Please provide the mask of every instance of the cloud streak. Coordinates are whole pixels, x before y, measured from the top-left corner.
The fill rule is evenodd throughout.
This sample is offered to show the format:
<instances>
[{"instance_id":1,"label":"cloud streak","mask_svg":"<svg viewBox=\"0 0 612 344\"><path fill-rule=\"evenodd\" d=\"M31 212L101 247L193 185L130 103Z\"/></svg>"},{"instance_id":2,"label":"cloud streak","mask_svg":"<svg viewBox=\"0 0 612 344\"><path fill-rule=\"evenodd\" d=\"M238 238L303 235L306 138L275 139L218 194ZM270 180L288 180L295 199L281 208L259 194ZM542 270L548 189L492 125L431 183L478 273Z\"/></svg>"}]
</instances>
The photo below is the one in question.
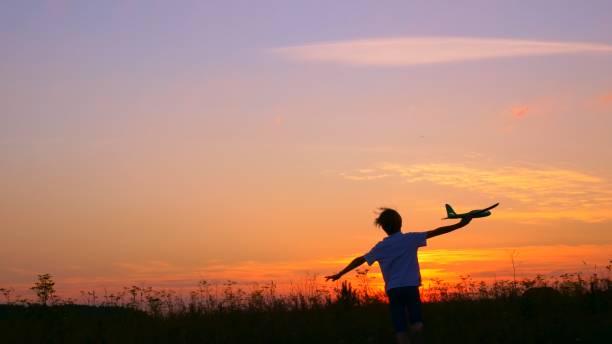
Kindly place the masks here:
<instances>
[{"instance_id":1,"label":"cloud streak","mask_svg":"<svg viewBox=\"0 0 612 344\"><path fill-rule=\"evenodd\" d=\"M612 218L612 188L609 181L599 177L590 175L574 170L535 166L518 167L512 166L488 168L448 163L431 163L403 165L386 163L375 168L354 170L353 172L340 174L343 178L355 181L367 181L392 177L398 177L409 183L427 182L459 189L466 189L470 191L513 200L525 206L528 211L515 211L506 213L503 217L520 220L539 219L575 219L587 222L598 222Z\"/></svg>"},{"instance_id":2,"label":"cloud streak","mask_svg":"<svg viewBox=\"0 0 612 344\"><path fill-rule=\"evenodd\" d=\"M497 38L449 37L406 37L402 38L378 38L317 43L274 48L273 52L291 60L334 63L338 64L376 66L403 66L454 62L500 58L536 56L559 54L590 53L612 53L612 45L595 43L575 42L541 41Z\"/></svg>"}]
</instances>

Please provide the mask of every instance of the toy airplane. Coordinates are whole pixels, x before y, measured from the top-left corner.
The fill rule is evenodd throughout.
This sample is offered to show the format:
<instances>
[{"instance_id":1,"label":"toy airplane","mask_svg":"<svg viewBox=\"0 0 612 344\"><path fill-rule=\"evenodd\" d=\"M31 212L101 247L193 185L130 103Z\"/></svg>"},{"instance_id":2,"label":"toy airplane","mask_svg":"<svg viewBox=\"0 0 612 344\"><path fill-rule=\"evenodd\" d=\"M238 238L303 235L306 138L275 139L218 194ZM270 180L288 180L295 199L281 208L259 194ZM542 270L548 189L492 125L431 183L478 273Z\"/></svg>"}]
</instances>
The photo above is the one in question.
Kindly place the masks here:
<instances>
[{"instance_id":1,"label":"toy airplane","mask_svg":"<svg viewBox=\"0 0 612 344\"><path fill-rule=\"evenodd\" d=\"M456 214L452 207L448 204L446 204L447 218L442 218L445 219L458 219L466 217L476 218L485 217L491 215L491 214L490 210L498 206L500 204L498 203L484 209L478 210L473 210L469 212L461 214Z\"/></svg>"}]
</instances>

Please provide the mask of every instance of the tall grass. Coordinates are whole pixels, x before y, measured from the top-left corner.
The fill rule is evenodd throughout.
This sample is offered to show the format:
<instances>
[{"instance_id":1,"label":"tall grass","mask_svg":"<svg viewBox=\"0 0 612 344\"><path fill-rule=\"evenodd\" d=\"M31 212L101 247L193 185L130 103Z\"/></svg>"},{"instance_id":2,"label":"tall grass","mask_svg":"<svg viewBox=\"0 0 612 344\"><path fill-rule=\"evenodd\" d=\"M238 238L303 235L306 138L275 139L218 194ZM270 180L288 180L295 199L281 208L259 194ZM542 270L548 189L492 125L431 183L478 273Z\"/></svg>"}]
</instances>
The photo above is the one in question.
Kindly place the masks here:
<instances>
[{"instance_id":1,"label":"tall grass","mask_svg":"<svg viewBox=\"0 0 612 344\"><path fill-rule=\"evenodd\" d=\"M70 305L74 304L105 307L120 307L133 309L159 316L181 313L206 313L239 311L304 310L326 307L335 304L355 306L386 302L386 294L381 290L373 288L367 269L357 269L352 283L347 281L337 283L331 287L315 275L304 278L297 282L291 282L287 291L279 294L277 284L273 281L259 283L243 284L230 280L222 282L198 281L193 289L187 293L179 293L170 289L156 289L150 286L142 286L134 285L111 292L105 289L101 292L96 290L80 291L80 299L64 298L56 294L52 277L48 274L40 275L32 288L37 294L37 299L26 298L16 294L15 287L0 287L0 304L30 306L37 304L62 305ZM476 300L520 297L530 290L537 289L549 289L563 296L574 296L592 293L606 293L612 291L612 264L606 267L603 274L595 273L585 277L583 273L566 273L555 276L536 275L532 278L495 280L488 282L474 280L470 275L460 275L456 282L448 282L435 278L425 282L420 291L422 300L430 303L463 300Z\"/></svg>"},{"instance_id":2,"label":"tall grass","mask_svg":"<svg viewBox=\"0 0 612 344\"><path fill-rule=\"evenodd\" d=\"M394 342L384 292L371 287L367 270L359 270L352 283L345 281L330 287L315 275L293 284L281 294L275 282L244 285L230 280L218 283L201 280L187 293L134 285L111 292L83 291L79 300L60 298L53 289L52 298L39 293L36 300L17 297L13 288L0 288L4 301L0 308L0 343L132 343L136 342L169 343L377 343ZM552 277L536 276L532 278L495 280L491 282L476 281L466 274L453 283L435 279L425 283L421 290L428 343L464 342L468 343L606 343L612 336L612 284L609 265L603 274L594 273L587 276L580 273L566 274Z\"/></svg>"}]
</instances>

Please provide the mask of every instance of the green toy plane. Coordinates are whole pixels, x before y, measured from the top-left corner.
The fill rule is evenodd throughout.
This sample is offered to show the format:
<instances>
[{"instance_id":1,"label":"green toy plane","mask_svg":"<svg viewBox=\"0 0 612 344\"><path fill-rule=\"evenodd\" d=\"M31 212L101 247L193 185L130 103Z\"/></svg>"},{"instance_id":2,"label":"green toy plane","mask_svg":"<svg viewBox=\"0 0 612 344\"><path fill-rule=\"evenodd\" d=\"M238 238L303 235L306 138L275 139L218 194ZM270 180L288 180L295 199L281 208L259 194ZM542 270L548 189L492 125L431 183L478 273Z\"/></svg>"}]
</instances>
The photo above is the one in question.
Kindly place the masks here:
<instances>
[{"instance_id":1,"label":"green toy plane","mask_svg":"<svg viewBox=\"0 0 612 344\"><path fill-rule=\"evenodd\" d=\"M446 204L447 218L442 218L445 219L458 219L466 217L476 218L485 217L491 215L491 214L490 210L498 206L500 204L498 203L484 209L478 210L473 210L469 212L461 214L456 214L452 207L448 204Z\"/></svg>"}]
</instances>

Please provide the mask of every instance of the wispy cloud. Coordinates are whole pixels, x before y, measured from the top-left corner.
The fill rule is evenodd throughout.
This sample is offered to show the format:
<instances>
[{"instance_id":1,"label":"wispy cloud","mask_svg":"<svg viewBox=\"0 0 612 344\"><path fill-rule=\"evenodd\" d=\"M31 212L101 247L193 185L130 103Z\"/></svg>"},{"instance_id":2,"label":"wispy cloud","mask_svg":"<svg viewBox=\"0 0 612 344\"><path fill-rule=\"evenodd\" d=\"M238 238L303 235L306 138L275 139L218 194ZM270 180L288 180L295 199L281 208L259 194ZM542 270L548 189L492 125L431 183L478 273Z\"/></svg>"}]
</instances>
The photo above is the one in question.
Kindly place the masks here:
<instances>
[{"instance_id":1,"label":"wispy cloud","mask_svg":"<svg viewBox=\"0 0 612 344\"><path fill-rule=\"evenodd\" d=\"M386 163L375 168L363 169L340 173L343 178L356 181L364 181L392 177L398 177L409 183L427 182L459 189L463 189L512 200L524 205L527 211L515 211L505 213L505 217L523 220L534 219L557 219L561 218L582 220L588 222L596 222L612 218L612 185L607 179L577 171L552 167L530 166L483 167L446 163L432 163L404 165Z\"/></svg>"},{"instance_id":2,"label":"wispy cloud","mask_svg":"<svg viewBox=\"0 0 612 344\"><path fill-rule=\"evenodd\" d=\"M600 102L603 104L612 104L612 92L610 92L605 94L604 94L599 97Z\"/></svg>"},{"instance_id":3,"label":"wispy cloud","mask_svg":"<svg viewBox=\"0 0 612 344\"><path fill-rule=\"evenodd\" d=\"M529 111L529 107L525 106L518 106L513 108L512 108L511 112L512 112L513 117L518 118L522 118L526 116Z\"/></svg>"},{"instance_id":4,"label":"wispy cloud","mask_svg":"<svg viewBox=\"0 0 612 344\"><path fill-rule=\"evenodd\" d=\"M406 37L404 38L381 38L315 43L275 48L272 51L290 59L301 61L327 62L352 65L389 66L397 66L442 63L509 57L518 57L557 54L600 52L612 53L612 45L595 43L543 41L497 38L449 37Z\"/></svg>"}]
</instances>

